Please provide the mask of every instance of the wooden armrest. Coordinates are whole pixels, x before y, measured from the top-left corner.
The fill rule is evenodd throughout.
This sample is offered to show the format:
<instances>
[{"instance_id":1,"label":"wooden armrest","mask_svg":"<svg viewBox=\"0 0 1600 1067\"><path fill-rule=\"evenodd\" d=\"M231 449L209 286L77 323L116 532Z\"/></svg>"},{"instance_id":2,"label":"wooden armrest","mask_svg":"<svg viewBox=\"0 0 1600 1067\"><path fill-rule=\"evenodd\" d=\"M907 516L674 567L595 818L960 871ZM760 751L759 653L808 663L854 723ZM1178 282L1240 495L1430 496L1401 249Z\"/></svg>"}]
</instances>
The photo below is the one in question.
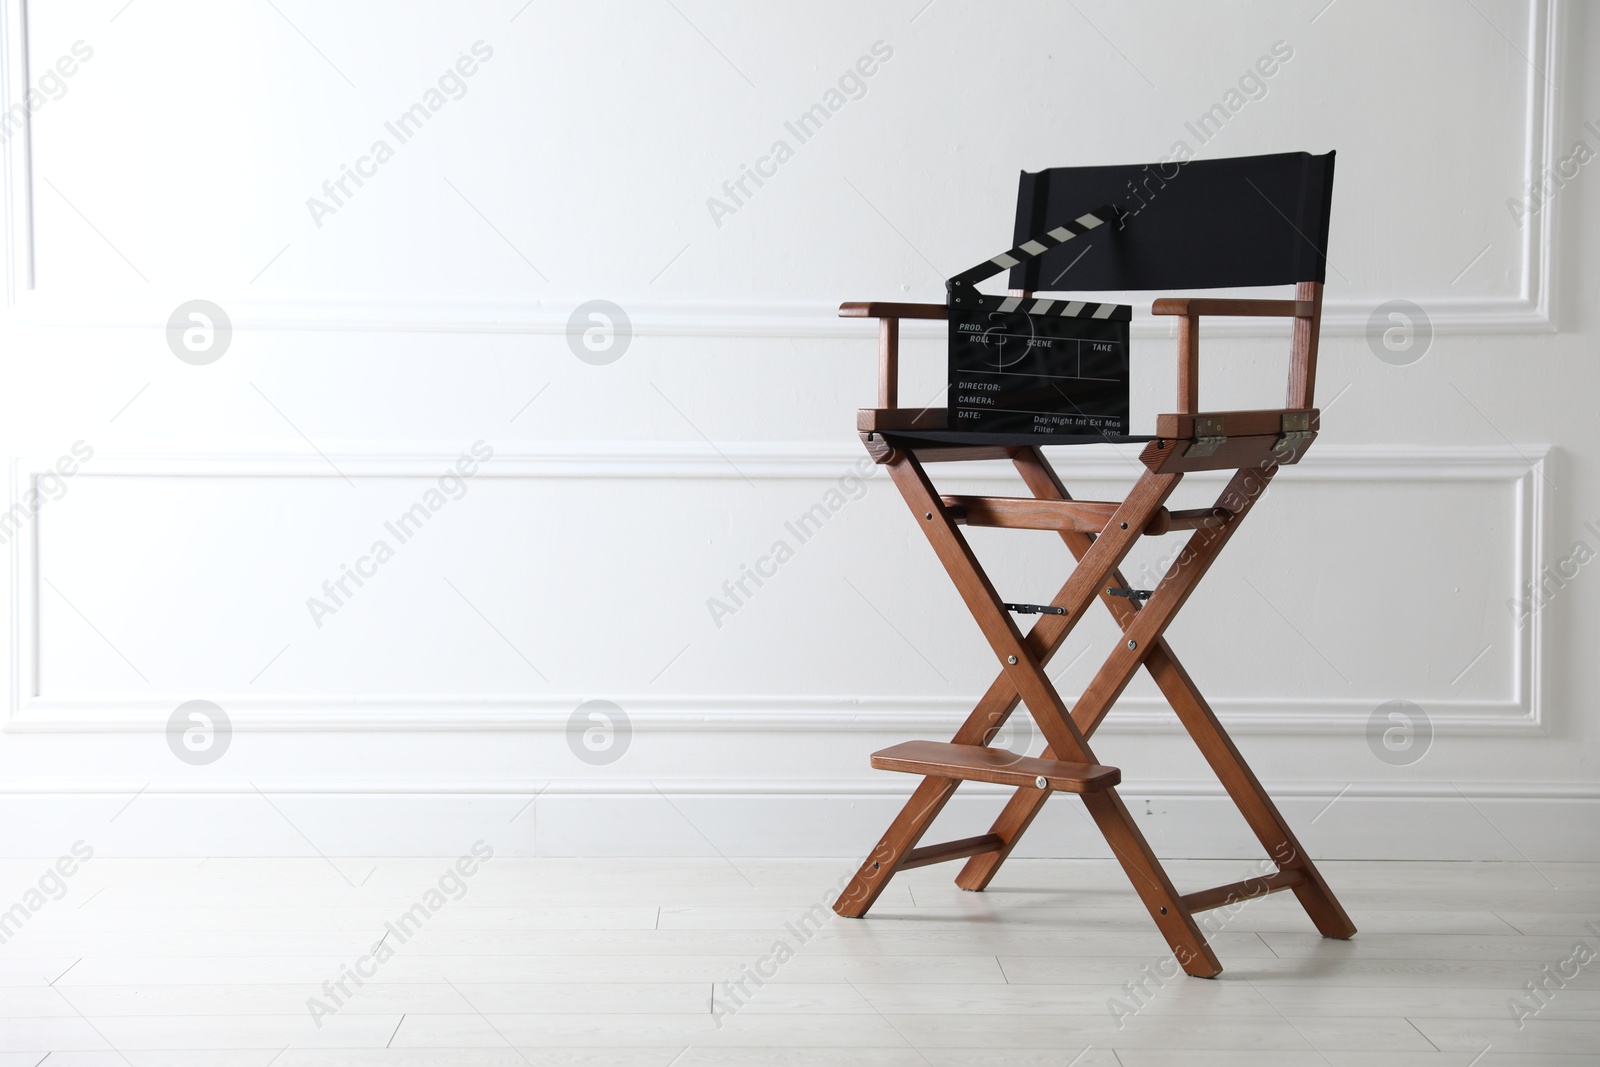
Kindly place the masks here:
<instances>
[{"instance_id":1,"label":"wooden armrest","mask_svg":"<svg viewBox=\"0 0 1600 1067\"><path fill-rule=\"evenodd\" d=\"M949 428L948 409L944 407L919 409L909 408L877 408L859 409L857 415L857 431L870 432L929 430L945 430Z\"/></svg>"},{"instance_id":2,"label":"wooden armrest","mask_svg":"<svg viewBox=\"0 0 1600 1067\"><path fill-rule=\"evenodd\" d=\"M879 322L880 343L878 373L878 408L891 409L898 407L898 376L899 320L904 319L948 320L948 308L942 304L879 302L847 302L840 305L839 317L854 317L877 318Z\"/></svg>"},{"instance_id":3,"label":"wooden armrest","mask_svg":"<svg viewBox=\"0 0 1600 1067\"><path fill-rule=\"evenodd\" d=\"M1186 317L1206 315L1241 317L1275 317L1310 318L1314 316L1315 303L1309 300L1240 299L1215 298L1164 298L1153 301L1152 315Z\"/></svg>"},{"instance_id":4,"label":"wooden armrest","mask_svg":"<svg viewBox=\"0 0 1600 1067\"><path fill-rule=\"evenodd\" d=\"M948 318L948 310L945 304L934 304L880 302L847 302L840 305L839 317L862 317L886 319L913 319L944 320Z\"/></svg>"}]
</instances>

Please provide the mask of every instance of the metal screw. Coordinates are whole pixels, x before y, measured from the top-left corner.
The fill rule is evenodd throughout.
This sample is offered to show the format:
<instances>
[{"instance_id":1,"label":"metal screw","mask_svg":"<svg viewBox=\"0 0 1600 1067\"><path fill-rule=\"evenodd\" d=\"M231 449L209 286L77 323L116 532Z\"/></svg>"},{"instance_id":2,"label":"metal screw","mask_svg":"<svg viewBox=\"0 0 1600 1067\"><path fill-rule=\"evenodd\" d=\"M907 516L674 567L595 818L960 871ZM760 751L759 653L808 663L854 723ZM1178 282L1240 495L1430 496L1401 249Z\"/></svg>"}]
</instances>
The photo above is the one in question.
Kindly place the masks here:
<instances>
[{"instance_id":1,"label":"metal screw","mask_svg":"<svg viewBox=\"0 0 1600 1067\"><path fill-rule=\"evenodd\" d=\"M1048 784L1047 779L1041 775L1036 777L1035 782L1036 786L1041 789L1046 788Z\"/></svg>"},{"instance_id":2,"label":"metal screw","mask_svg":"<svg viewBox=\"0 0 1600 1067\"><path fill-rule=\"evenodd\" d=\"M1120 524L1120 530L1128 530L1128 525L1125 521Z\"/></svg>"},{"instance_id":3,"label":"metal screw","mask_svg":"<svg viewBox=\"0 0 1600 1067\"><path fill-rule=\"evenodd\" d=\"M872 869L876 871L879 869L879 862L875 861L872 865Z\"/></svg>"},{"instance_id":4,"label":"metal screw","mask_svg":"<svg viewBox=\"0 0 1600 1067\"><path fill-rule=\"evenodd\" d=\"M1133 650L1137 648L1137 642L1134 640L1129 640L1127 643L1127 647L1129 650Z\"/></svg>"},{"instance_id":5,"label":"metal screw","mask_svg":"<svg viewBox=\"0 0 1600 1067\"><path fill-rule=\"evenodd\" d=\"M1167 914L1167 907L1159 907L1159 913L1163 915Z\"/></svg>"},{"instance_id":6,"label":"metal screw","mask_svg":"<svg viewBox=\"0 0 1600 1067\"><path fill-rule=\"evenodd\" d=\"M932 512L925 513L925 520L931 520L932 516Z\"/></svg>"},{"instance_id":7,"label":"metal screw","mask_svg":"<svg viewBox=\"0 0 1600 1067\"><path fill-rule=\"evenodd\" d=\"M1018 662L1016 657L1013 655L1008 655L1007 660L1008 664L1014 665Z\"/></svg>"}]
</instances>

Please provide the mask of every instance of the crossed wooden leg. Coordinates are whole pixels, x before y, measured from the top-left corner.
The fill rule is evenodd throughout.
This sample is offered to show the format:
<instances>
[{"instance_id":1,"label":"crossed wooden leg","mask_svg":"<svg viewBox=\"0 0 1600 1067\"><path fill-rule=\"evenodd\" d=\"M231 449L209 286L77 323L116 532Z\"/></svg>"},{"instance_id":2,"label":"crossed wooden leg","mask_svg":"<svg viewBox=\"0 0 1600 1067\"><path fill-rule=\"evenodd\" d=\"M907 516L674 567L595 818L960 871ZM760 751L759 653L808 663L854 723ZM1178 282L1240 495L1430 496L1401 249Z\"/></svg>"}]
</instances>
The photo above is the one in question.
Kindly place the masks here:
<instances>
[{"instance_id":1,"label":"crossed wooden leg","mask_svg":"<svg viewBox=\"0 0 1600 1067\"><path fill-rule=\"evenodd\" d=\"M1193 913L1280 889L1292 889L1324 936L1349 937L1355 932L1352 924L1164 640L1163 633L1277 469L1271 466L1238 470L1218 502L1218 523L1197 530L1146 606L1107 594L1107 584L1126 585L1117 567L1176 486L1181 475L1144 473L1100 533L1061 532L1079 565L1052 602L1066 613L1043 616L1025 638L1017 629L914 455L898 451L889 460L890 472L1002 664L1002 671L952 740L957 745L987 745L1022 700L1049 743L1043 758L1093 764L1087 741L1142 664L1149 671L1279 869L1275 873L1180 897L1114 789L1083 794L1084 803L1183 967L1190 975L1213 976L1222 969L1193 919ZM863 916L896 871L959 857L971 857L956 880L964 889L985 889L1050 794L1048 789L1017 789L988 834L920 849L916 845L960 784L956 779L926 776L834 906L839 915ZM1070 714L1043 670L1096 596L1110 609L1124 636ZM1036 499L1061 501L1071 499L1038 449L1021 449L1011 457Z\"/></svg>"}]
</instances>

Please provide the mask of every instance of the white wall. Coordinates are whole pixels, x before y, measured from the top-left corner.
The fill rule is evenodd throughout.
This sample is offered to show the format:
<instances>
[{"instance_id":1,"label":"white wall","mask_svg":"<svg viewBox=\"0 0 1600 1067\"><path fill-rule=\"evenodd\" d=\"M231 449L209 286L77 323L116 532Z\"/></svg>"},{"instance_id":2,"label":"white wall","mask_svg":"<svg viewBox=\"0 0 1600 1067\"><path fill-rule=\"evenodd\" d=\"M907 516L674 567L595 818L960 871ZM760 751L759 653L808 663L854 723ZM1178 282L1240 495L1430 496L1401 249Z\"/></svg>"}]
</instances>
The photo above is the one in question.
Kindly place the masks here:
<instances>
[{"instance_id":1,"label":"white wall","mask_svg":"<svg viewBox=\"0 0 1600 1067\"><path fill-rule=\"evenodd\" d=\"M871 330L832 317L843 298L942 299L942 279L1007 244L1017 170L1071 164L1295 150L1339 150L1320 392L1325 430L1305 465L1286 472L1169 636L1313 849L1338 856L1600 857L1595 704L1600 581L1586 565L1521 627L1507 603L1525 579L1600 541L1593 309L1596 181L1588 166L1519 221L1526 185L1582 143L1600 151L1600 96L1583 79L1596 34L1581 5L1544 1L977 4L965 0L739 5L693 0L566 4L39 2L6 4L7 108L35 88L30 128L7 139L3 434L13 504L38 483L46 502L6 540L10 688L0 754L4 852L51 855L81 836L108 854L344 854L448 851L479 836L522 852L859 855L913 783L867 769L868 752L907 737L946 737L996 666L886 479L859 482L852 412L874 396ZM1255 854L1196 753L1142 678L1096 740L1160 850L1181 855ZM1287 329L1207 324L1202 402L1213 409L1278 403ZM972 534L1008 597L1045 600L1067 572L1067 553L1047 536L1000 539ZM1136 320L1135 417L1147 424L1171 404L1173 343L1144 296ZM176 706L197 698L222 706L235 730L225 754L205 766L177 759L164 732ZM168 316L196 298L221 305L235 332L220 359L193 366L168 348ZM611 364L580 361L569 344L568 316L594 298L624 307L634 335ZM632 741L611 763L581 761L568 744L574 708L596 698L624 708ZM1419 705L1433 733L1422 759L1394 765L1373 752L1372 713L1391 699ZM1392 298L1420 304L1432 333L1401 366L1375 356L1368 318ZM479 441L494 453L406 544L385 529ZM1118 493L1136 472L1130 455L1096 449L1059 456L1067 482L1089 497ZM907 400L935 401L943 368L940 334L908 327ZM795 552L736 612L715 620L707 602L783 539ZM1074 635L1054 671L1070 695L1090 677L1114 631L1098 618ZM1034 851L1100 854L1086 823L1060 800L1029 842ZM805 144L785 128L876 49L872 73ZM329 615L306 602L384 539L396 552ZM782 139L793 154L737 204L722 189ZM477 48L405 144L386 128ZM836 514L803 545L784 525L833 491ZM982 827L999 797L971 787L946 821ZM938 472L968 491L1015 484L980 468ZM1205 145L1188 127L1217 102L1237 109ZM334 202L322 186L358 164L371 175ZM1172 538L1144 546L1131 569L1156 572ZM1274 47L1290 58L1228 97ZM34 483L79 441L92 457ZM1218 484L1197 476L1179 494L1197 503ZM381 138L393 158L363 163Z\"/></svg>"}]
</instances>

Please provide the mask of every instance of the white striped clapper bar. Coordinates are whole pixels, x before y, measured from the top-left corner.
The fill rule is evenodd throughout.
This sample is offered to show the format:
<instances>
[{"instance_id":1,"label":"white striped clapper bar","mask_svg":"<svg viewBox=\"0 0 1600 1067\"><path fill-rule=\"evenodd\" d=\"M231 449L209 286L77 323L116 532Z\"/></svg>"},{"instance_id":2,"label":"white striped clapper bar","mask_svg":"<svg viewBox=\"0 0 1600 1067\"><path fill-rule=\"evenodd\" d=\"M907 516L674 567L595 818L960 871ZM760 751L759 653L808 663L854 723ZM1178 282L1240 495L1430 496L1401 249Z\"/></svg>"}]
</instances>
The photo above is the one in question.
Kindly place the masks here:
<instances>
[{"instance_id":1,"label":"white striped clapper bar","mask_svg":"<svg viewBox=\"0 0 1600 1067\"><path fill-rule=\"evenodd\" d=\"M947 280L947 300L952 309L972 310L977 309L1074 318L1088 318L1126 321L1131 319L1131 307L1127 305L1078 301L992 296L978 292L978 283L1010 269L1025 261L1039 256L1118 218L1116 207L1106 204L1034 237Z\"/></svg>"}]
</instances>

